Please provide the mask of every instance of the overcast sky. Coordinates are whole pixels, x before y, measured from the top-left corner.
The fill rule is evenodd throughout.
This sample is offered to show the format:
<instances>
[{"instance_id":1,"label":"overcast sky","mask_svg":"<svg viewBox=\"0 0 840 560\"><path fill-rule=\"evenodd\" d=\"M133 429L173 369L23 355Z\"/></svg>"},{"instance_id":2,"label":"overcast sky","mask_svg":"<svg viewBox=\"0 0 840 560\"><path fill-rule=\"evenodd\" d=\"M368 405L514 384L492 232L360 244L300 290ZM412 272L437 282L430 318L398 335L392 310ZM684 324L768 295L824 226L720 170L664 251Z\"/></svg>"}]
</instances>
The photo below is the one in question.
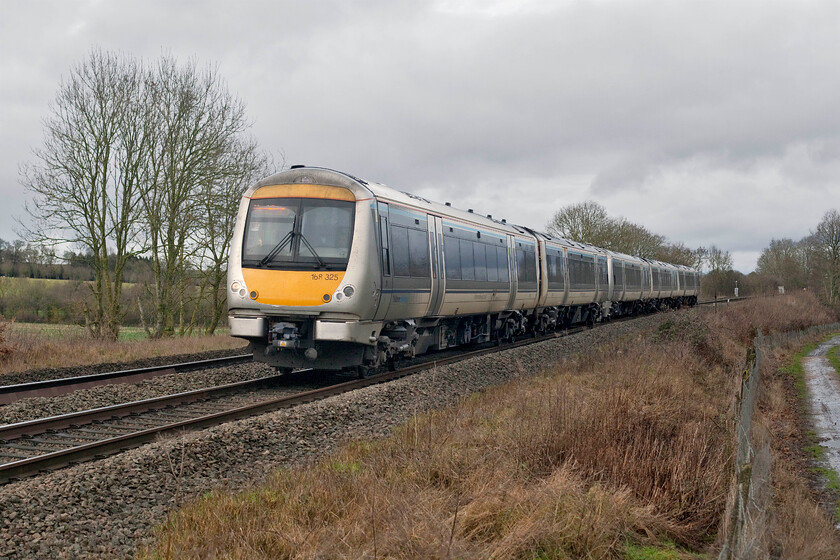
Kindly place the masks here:
<instances>
[{"instance_id":1,"label":"overcast sky","mask_svg":"<svg viewBox=\"0 0 840 560\"><path fill-rule=\"evenodd\" d=\"M43 141L42 123L62 77L95 46L153 60L163 52L217 66L232 92L245 102L255 137L267 151L285 156L286 163L332 167L360 177L541 229L558 208L590 198L619 215L690 247L715 245L733 253L735 268L747 274L772 238L801 238L814 229L827 209L840 207L840 2L821 2L488 0L245 1L0 1L0 238L14 240L27 194L20 184L18 168Z\"/></svg>"}]
</instances>

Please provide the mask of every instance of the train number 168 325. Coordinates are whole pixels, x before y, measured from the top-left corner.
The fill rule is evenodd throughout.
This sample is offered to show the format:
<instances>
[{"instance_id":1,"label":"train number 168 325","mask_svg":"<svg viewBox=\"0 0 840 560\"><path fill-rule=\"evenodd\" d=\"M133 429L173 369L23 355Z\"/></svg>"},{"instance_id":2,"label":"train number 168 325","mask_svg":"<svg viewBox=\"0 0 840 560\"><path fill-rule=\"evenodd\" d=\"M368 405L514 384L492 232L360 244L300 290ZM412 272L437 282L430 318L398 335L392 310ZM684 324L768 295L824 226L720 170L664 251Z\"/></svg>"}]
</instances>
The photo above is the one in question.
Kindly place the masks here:
<instances>
[{"instance_id":1,"label":"train number 168 325","mask_svg":"<svg viewBox=\"0 0 840 560\"><path fill-rule=\"evenodd\" d=\"M331 280L335 281L340 280L339 274L333 273L312 273L312 280Z\"/></svg>"}]
</instances>

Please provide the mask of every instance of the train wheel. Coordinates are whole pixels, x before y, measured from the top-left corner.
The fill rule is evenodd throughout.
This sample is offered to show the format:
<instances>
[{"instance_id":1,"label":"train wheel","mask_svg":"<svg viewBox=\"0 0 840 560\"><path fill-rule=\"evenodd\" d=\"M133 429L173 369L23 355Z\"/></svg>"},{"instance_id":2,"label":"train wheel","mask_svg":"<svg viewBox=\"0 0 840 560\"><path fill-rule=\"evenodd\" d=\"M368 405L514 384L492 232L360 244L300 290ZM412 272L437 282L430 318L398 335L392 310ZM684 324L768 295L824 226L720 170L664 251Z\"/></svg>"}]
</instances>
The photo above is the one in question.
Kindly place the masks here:
<instances>
[{"instance_id":1,"label":"train wheel","mask_svg":"<svg viewBox=\"0 0 840 560\"><path fill-rule=\"evenodd\" d=\"M356 366L356 374L359 379L364 379L370 377L375 373L376 369L377 368L365 365Z\"/></svg>"}]
</instances>

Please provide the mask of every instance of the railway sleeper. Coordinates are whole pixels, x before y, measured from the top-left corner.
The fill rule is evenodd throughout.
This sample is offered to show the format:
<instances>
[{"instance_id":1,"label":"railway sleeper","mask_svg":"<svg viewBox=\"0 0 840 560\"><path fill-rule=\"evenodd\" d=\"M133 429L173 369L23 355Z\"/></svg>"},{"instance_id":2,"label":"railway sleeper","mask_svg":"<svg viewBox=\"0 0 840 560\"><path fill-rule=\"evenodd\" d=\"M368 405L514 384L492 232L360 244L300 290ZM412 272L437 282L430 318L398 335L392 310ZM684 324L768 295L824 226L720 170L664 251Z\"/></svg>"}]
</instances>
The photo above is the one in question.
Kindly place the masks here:
<instances>
[{"instance_id":1,"label":"railway sleeper","mask_svg":"<svg viewBox=\"0 0 840 560\"><path fill-rule=\"evenodd\" d=\"M6 458L16 460L25 459L30 457L30 455L18 454L11 453L3 451L0 451L0 458Z\"/></svg>"},{"instance_id":2,"label":"railway sleeper","mask_svg":"<svg viewBox=\"0 0 840 560\"><path fill-rule=\"evenodd\" d=\"M4 446L6 449L10 449L22 451L29 451L39 453L45 452L45 449L43 447L26 445L17 444L13 444L9 443Z\"/></svg>"}]
</instances>

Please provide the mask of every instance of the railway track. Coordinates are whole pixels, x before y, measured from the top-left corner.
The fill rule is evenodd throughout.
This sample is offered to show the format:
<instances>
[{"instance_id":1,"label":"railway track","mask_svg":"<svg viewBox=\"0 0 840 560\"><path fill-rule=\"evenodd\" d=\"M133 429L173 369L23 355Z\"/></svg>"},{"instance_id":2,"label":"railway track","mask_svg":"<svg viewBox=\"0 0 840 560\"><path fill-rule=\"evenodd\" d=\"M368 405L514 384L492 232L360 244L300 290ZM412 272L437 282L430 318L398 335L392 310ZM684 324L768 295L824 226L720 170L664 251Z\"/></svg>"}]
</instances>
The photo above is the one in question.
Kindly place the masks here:
<instances>
[{"instance_id":1,"label":"railway track","mask_svg":"<svg viewBox=\"0 0 840 560\"><path fill-rule=\"evenodd\" d=\"M243 418L322 399L416 373L433 367L582 332L586 327L575 328L522 339L500 346L488 344L479 349L446 356L424 356L424 361L392 371L382 372L364 379L353 380L291 394L277 387L280 379L289 376L277 375L220 386L47 418L0 426L0 484L46 471L120 452L153 441L159 437L208 427ZM730 298L702 302L698 305L730 302L749 298ZM249 354L225 359L230 363L249 360L253 357ZM115 375L123 372L112 372L105 382L115 379L128 380L131 375ZM149 368L165 372L168 366ZM188 366L195 367L203 362L189 362ZM53 380L73 386L68 380ZM632 320L625 317L612 322Z\"/></svg>"},{"instance_id":2,"label":"railway track","mask_svg":"<svg viewBox=\"0 0 840 560\"><path fill-rule=\"evenodd\" d=\"M754 296L742 296L736 297L726 297L703 301L698 301L696 305L707 305L726 304L728 303L746 300L753 299Z\"/></svg>"},{"instance_id":3,"label":"railway track","mask_svg":"<svg viewBox=\"0 0 840 560\"><path fill-rule=\"evenodd\" d=\"M57 396L81 389L86 389L110 383L132 383L148 379L153 377L201 367L210 367L235 364L250 361L254 355L249 353L235 356L141 368L95 374L10 385L0 386L0 405L8 404L24 398ZM749 299L749 297L731 297L699 302L697 305L713 305Z\"/></svg>"},{"instance_id":4,"label":"railway track","mask_svg":"<svg viewBox=\"0 0 840 560\"><path fill-rule=\"evenodd\" d=\"M11 403L24 398L57 396L81 389L86 389L111 383L133 383L154 377L193 369L229 365L250 361L253 356L249 353L234 356L187 362L118 371L107 372L82 376L55 379L11 385L0 386L0 405Z\"/></svg>"},{"instance_id":5,"label":"railway track","mask_svg":"<svg viewBox=\"0 0 840 560\"><path fill-rule=\"evenodd\" d=\"M491 346L373 375L368 377L292 394L277 388L281 375L273 376L216 387L13 424L0 426L0 484L80 462L103 457L145 444L163 436L204 428L247 417L322 399L371 385L381 383L416 373L440 365L450 364L477 356L506 350L581 332L585 326L539 337L520 340L499 347Z\"/></svg>"}]
</instances>

